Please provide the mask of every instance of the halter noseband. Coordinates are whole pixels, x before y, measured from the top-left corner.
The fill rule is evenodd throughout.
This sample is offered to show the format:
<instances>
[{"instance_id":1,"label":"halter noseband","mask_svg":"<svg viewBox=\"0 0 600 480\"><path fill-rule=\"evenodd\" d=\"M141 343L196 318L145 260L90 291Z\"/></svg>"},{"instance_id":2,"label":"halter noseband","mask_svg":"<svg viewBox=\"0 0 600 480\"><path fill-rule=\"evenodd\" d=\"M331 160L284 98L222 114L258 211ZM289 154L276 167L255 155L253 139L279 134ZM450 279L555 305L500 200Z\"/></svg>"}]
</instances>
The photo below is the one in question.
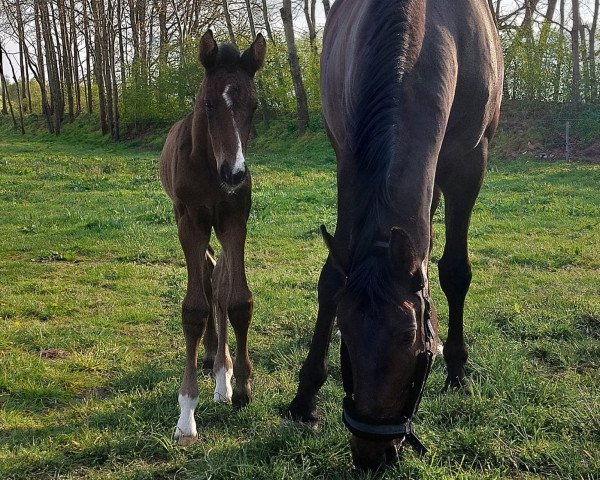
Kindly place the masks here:
<instances>
[{"instance_id":1,"label":"halter noseband","mask_svg":"<svg viewBox=\"0 0 600 480\"><path fill-rule=\"evenodd\" d=\"M420 455L427 453L427 449L418 438L413 430L412 420L417 411L431 367L433 358L432 343L434 336L431 320L431 313L429 301L426 294L424 277L422 278L421 287L417 292L421 305L421 326L425 343L425 350L418 354L416 362L415 372L411 384L408 399L401 417L396 421L388 423L374 420L362 415L357 412L353 398L353 387L352 382L343 381L346 394L343 403L342 421L350 432L360 438L378 441L389 441L397 439L405 439L415 450ZM389 244L385 242L375 242L374 247L388 248Z\"/></svg>"}]
</instances>

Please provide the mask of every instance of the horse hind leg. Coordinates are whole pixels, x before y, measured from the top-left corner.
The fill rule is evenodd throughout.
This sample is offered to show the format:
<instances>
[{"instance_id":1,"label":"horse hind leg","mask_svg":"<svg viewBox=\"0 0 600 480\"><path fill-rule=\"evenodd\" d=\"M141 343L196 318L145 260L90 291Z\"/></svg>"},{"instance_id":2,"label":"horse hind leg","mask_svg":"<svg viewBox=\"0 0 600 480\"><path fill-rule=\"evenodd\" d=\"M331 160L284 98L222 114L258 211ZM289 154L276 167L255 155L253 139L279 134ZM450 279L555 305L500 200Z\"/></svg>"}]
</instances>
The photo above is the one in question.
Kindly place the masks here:
<instances>
[{"instance_id":1,"label":"horse hind leg","mask_svg":"<svg viewBox=\"0 0 600 480\"><path fill-rule=\"evenodd\" d=\"M186 293L182 306L182 320L186 349L186 363L183 378L179 392L180 415L175 432L174 437L179 445L189 445L197 441L197 432L194 412L198 402L197 363L199 344L205 330L210 311L209 303L205 295L203 285L203 265L200 259L208 243L210 227L202 223L196 212L189 212L182 208L182 212L178 213L177 218L179 238L185 255L188 276Z\"/></svg>"},{"instance_id":2,"label":"horse hind leg","mask_svg":"<svg viewBox=\"0 0 600 480\"><path fill-rule=\"evenodd\" d=\"M231 398L234 407L239 408L246 406L251 400L251 387L250 382L252 367L248 352L248 332L251 321L253 306L253 299L247 283L244 262L244 249L246 234L246 227L231 222L226 229L217 229L216 233L222 245L226 263L228 276L227 281L222 283L227 289L221 289L217 296L226 316L222 316L224 325L227 318L231 324L236 337L236 352L233 367L233 374L235 382Z\"/></svg>"},{"instance_id":3,"label":"horse hind leg","mask_svg":"<svg viewBox=\"0 0 600 480\"><path fill-rule=\"evenodd\" d=\"M203 343L205 352L202 364L202 373L207 376L213 376L214 360L217 352L218 340L215 322L214 309L212 306L213 291L212 286L212 277L216 261L214 257L214 251L209 245L205 254L205 266L203 278L203 283L206 297L211 304L207 320L207 324L203 339Z\"/></svg>"},{"instance_id":4,"label":"horse hind leg","mask_svg":"<svg viewBox=\"0 0 600 480\"><path fill-rule=\"evenodd\" d=\"M443 353L448 373L444 389L452 388L457 389L464 388L470 390L469 382L465 372L465 366L468 354L464 339L463 321L464 303L470 284L472 275L471 266L468 256L468 232L472 210L483 180L487 161L487 139L484 138L481 143L460 162L460 170L453 171L449 176L439 179L445 200L445 216L446 238L443 254L438 264L440 284L448 302L449 310L448 336L443 348Z\"/></svg>"},{"instance_id":5,"label":"horse hind leg","mask_svg":"<svg viewBox=\"0 0 600 480\"><path fill-rule=\"evenodd\" d=\"M231 403L233 391L231 385L231 381L233 374L233 365L230 354L228 344L227 317L227 310L229 283L227 272L226 257L226 253L222 252L216 263L213 274L213 303L216 311L217 333L218 342L214 362L213 373L215 381L215 387L213 399L215 403Z\"/></svg>"}]
</instances>

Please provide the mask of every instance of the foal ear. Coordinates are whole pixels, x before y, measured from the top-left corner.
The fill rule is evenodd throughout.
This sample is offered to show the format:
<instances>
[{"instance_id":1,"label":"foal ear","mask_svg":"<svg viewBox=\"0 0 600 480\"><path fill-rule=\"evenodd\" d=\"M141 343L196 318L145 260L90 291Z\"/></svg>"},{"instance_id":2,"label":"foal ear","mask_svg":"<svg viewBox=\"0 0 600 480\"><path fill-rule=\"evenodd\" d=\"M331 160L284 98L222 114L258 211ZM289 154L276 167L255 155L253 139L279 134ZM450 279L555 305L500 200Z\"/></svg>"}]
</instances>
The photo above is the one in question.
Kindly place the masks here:
<instances>
[{"instance_id":1,"label":"foal ear","mask_svg":"<svg viewBox=\"0 0 600 480\"><path fill-rule=\"evenodd\" d=\"M252 77L264 64L267 46L266 41L263 35L259 33L253 42L243 53L241 57L242 66Z\"/></svg>"},{"instance_id":2,"label":"foal ear","mask_svg":"<svg viewBox=\"0 0 600 480\"><path fill-rule=\"evenodd\" d=\"M211 30L209 29L201 38L200 42L199 51L199 58L202 65L208 70L215 66L218 50L218 46L214 38Z\"/></svg>"},{"instance_id":3,"label":"foal ear","mask_svg":"<svg viewBox=\"0 0 600 480\"><path fill-rule=\"evenodd\" d=\"M398 227L393 227L391 230L389 254L390 256L390 261L395 270L399 272L406 272L412 275L418 270L418 263L416 254L413 243L406 231Z\"/></svg>"},{"instance_id":4,"label":"foal ear","mask_svg":"<svg viewBox=\"0 0 600 480\"><path fill-rule=\"evenodd\" d=\"M348 268L347 261L346 257L341 254L340 250L336 244L335 238L330 234L327 231L325 226L321 224L320 229L324 241L328 249L331 260L334 267L346 276L347 276Z\"/></svg>"}]
</instances>

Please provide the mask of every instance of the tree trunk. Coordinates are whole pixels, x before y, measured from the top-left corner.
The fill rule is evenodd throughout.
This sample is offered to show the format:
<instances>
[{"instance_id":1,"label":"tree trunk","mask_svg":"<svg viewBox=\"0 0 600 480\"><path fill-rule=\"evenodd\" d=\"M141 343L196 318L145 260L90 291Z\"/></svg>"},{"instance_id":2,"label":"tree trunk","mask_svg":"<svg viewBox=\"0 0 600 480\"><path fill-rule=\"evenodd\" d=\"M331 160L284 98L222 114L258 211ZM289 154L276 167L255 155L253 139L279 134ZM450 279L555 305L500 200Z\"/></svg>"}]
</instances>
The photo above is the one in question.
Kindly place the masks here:
<instances>
[{"instance_id":1,"label":"tree trunk","mask_svg":"<svg viewBox=\"0 0 600 480\"><path fill-rule=\"evenodd\" d=\"M235 44L236 46L236 41L234 32L228 7L227 0L222 0L223 10L230 39L231 43Z\"/></svg>"},{"instance_id":2,"label":"tree trunk","mask_svg":"<svg viewBox=\"0 0 600 480\"><path fill-rule=\"evenodd\" d=\"M67 26L67 20L65 0L58 0L57 4L58 8L61 37L61 43L63 59L62 64L64 69L62 77L63 81L63 86L66 91L69 121L72 122L74 119L74 106L73 85L72 81L73 77L72 70L72 59L70 50L71 42Z\"/></svg>"},{"instance_id":3,"label":"tree trunk","mask_svg":"<svg viewBox=\"0 0 600 480\"><path fill-rule=\"evenodd\" d=\"M252 8L250 1L251 0L245 0L245 2L249 23L252 39L256 39L256 31L253 17Z\"/></svg>"},{"instance_id":4,"label":"tree trunk","mask_svg":"<svg viewBox=\"0 0 600 480\"><path fill-rule=\"evenodd\" d=\"M595 40L597 28L597 23L599 12L600 0L595 0L594 6L593 19L590 29L588 51L589 75L590 89L591 95L590 97L592 102L596 102L598 95L598 90L596 74L595 55Z\"/></svg>"},{"instance_id":5,"label":"tree trunk","mask_svg":"<svg viewBox=\"0 0 600 480\"><path fill-rule=\"evenodd\" d=\"M267 2L266 0L262 0L262 8L263 16L265 27L269 40L275 44L270 25L269 17L268 12Z\"/></svg>"},{"instance_id":6,"label":"tree trunk","mask_svg":"<svg viewBox=\"0 0 600 480\"><path fill-rule=\"evenodd\" d=\"M84 28L83 32L84 36L84 41L86 56L85 88L86 92L86 105L88 114L92 114L93 110L91 69L91 51L90 26L88 10L88 0L83 0L83 20Z\"/></svg>"},{"instance_id":7,"label":"tree trunk","mask_svg":"<svg viewBox=\"0 0 600 480\"><path fill-rule=\"evenodd\" d=\"M12 61L5 50L0 46L0 54L1 56L3 51L9 63L13 77L13 81L14 81L17 92L17 101L19 109L20 129L22 134L25 134L23 112L23 105L22 98L19 85L19 82L16 76ZM13 122L14 120L14 114L13 116Z\"/></svg>"},{"instance_id":8,"label":"tree trunk","mask_svg":"<svg viewBox=\"0 0 600 480\"><path fill-rule=\"evenodd\" d=\"M70 27L72 38L72 50L73 54L72 65L73 82L75 89L76 115L81 114L81 91L79 73L80 58L78 44L78 39L76 27L75 8L75 0L70 0Z\"/></svg>"},{"instance_id":9,"label":"tree trunk","mask_svg":"<svg viewBox=\"0 0 600 480\"><path fill-rule=\"evenodd\" d=\"M54 133L53 126L51 108L48 101L46 85L44 56L42 46L42 33L40 23L40 17L41 15L39 7L40 7L38 0L34 1L34 17L36 36L37 62L38 66L38 82L40 89L42 106L41 104L42 113L46 120L48 130L50 133Z\"/></svg>"},{"instance_id":10,"label":"tree trunk","mask_svg":"<svg viewBox=\"0 0 600 480\"><path fill-rule=\"evenodd\" d=\"M102 135L108 134L110 128L108 120L104 72L104 63L102 43L102 17L104 14L104 9L103 0L92 0L92 12L94 20L94 71L98 90L100 121Z\"/></svg>"},{"instance_id":11,"label":"tree trunk","mask_svg":"<svg viewBox=\"0 0 600 480\"><path fill-rule=\"evenodd\" d=\"M29 89L28 86L28 71L26 61L26 56L27 46L25 42L25 37L22 12L20 0L15 0L15 16L17 24L17 30L19 49L19 58L21 78L21 102L27 101ZM29 94L29 110L31 113L31 99Z\"/></svg>"},{"instance_id":12,"label":"tree trunk","mask_svg":"<svg viewBox=\"0 0 600 480\"><path fill-rule=\"evenodd\" d=\"M52 35L52 25L50 21L49 14L48 5L46 0L37 0L39 3L39 7L42 35L43 35L47 64L48 79L49 83L53 124L52 130L57 136L60 133L61 123L64 110L64 100L62 93L60 81L59 68L54 41Z\"/></svg>"},{"instance_id":13,"label":"tree trunk","mask_svg":"<svg viewBox=\"0 0 600 480\"><path fill-rule=\"evenodd\" d=\"M323 0L323 3L322 1L324 8L325 16L327 17L329 13L330 8L331 8L329 0Z\"/></svg>"},{"instance_id":14,"label":"tree trunk","mask_svg":"<svg viewBox=\"0 0 600 480\"><path fill-rule=\"evenodd\" d=\"M8 89L7 83L2 69L0 69L0 80L2 85L3 91L3 98L6 98L13 123L15 129L19 128L14 114L14 112ZM0 58L2 55L0 52Z\"/></svg>"},{"instance_id":15,"label":"tree trunk","mask_svg":"<svg viewBox=\"0 0 600 480\"><path fill-rule=\"evenodd\" d=\"M2 104L2 112L1 110L2 115L6 115L8 113L7 104L8 91L5 79L3 72L3 56L0 49L0 80L1 84Z\"/></svg>"},{"instance_id":16,"label":"tree trunk","mask_svg":"<svg viewBox=\"0 0 600 480\"><path fill-rule=\"evenodd\" d=\"M581 82L579 42L580 19L579 8L579 0L572 0L573 26L572 25L571 36L572 70L573 79L572 79L571 102L576 105L580 103L581 99L580 86Z\"/></svg>"},{"instance_id":17,"label":"tree trunk","mask_svg":"<svg viewBox=\"0 0 600 480\"><path fill-rule=\"evenodd\" d=\"M299 134L304 135L308 126L309 118L307 99L300 68L295 41L292 16L291 0L284 0L280 12L284 26L288 55L288 59L296 97Z\"/></svg>"},{"instance_id":18,"label":"tree trunk","mask_svg":"<svg viewBox=\"0 0 600 480\"><path fill-rule=\"evenodd\" d=\"M316 0L310 0L310 6L309 4L309 0L304 0L304 11L309 33L309 40L312 48L316 49L315 43L316 37L316 28L315 21L316 23L315 12L315 8Z\"/></svg>"}]
</instances>

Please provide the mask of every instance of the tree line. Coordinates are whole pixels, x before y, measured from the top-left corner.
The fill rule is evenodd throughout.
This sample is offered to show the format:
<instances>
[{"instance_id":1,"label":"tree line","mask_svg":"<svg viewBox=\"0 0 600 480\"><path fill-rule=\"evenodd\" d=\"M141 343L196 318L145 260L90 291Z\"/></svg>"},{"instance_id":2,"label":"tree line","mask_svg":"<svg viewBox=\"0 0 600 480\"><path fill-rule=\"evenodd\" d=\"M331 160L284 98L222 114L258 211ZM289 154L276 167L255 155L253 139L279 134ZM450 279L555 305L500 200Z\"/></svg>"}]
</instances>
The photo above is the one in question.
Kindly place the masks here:
<instances>
[{"instance_id":1,"label":"tree line","mask_svg":"<svg viewBox=\"0 0 600 480\"><path fill-rule=\"evenodd\" d=\"M93 115L103 133L118 139L125 133L172 123L190 110L203 73L197 61L197 38L211 27L219 39L244 47L250 43L259 31L265 33L269 41L268 61L258 81L262 120L268 122L283 115L296 118L301 135L307 128L311 118L319 118L319 55L323 25L316 8L328 14L332 2L326 0L244 0L0 0L0 48L1 114L11 118L16 128L24 132L26 116L41 116L49 132L59 134L62 126L84 113ZM507 98L550 102L597 103L599 94L596 61L598 53L596 45L599 0L487 0L500 34L505 58L505 94Z\"/></svg>"}]
</instances>

